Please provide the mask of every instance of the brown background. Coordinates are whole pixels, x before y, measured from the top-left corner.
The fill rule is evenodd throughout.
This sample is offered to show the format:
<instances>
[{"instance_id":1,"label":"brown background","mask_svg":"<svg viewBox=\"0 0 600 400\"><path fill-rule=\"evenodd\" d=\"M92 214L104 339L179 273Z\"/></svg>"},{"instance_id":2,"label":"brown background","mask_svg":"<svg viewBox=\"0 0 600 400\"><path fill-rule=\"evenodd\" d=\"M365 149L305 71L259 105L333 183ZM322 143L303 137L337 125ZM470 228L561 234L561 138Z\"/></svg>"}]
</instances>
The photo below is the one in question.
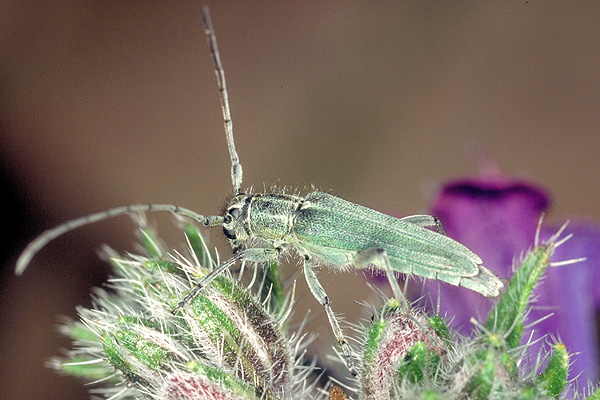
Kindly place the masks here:
<instances>
[{"instance_id":1,"label":"brown background","mask_svg":"<svg viewBox=\"0 0 600 400\"><path fill-rule=\"evenodd\" d=\"M600 220L599 160L600 74L600 3L547 1L453 2L390 2L305 1L299 2L222 2L210 5L228 81L237 147L245 170L244 183L261 191L263 183L327 189L357 203L398 215L424 212L440 181L476 173L480 160L488 155L508 174L528 177L548 189L554 197L552 221L574 216ZM214 74L202 32L199 2L13 1L0 4L0 152L9 206L5 208L5 251L0 304L0 392L5 399L87 398L86 389L74 379L59 377L42 365L65 344L52 329L59 314L75 316L74 305L89 304L89 288L104 281L108 268L98 260L95 251L103 243L130 250L135 239L129 218L89 226L52 243L34 262L22 278L12 277L12 266L21 247L44 229L70 218L124 204L171 202L206 214L217 213L230 188L229 165ZM370 313L354 301L374 298L359 274L336 275L318 272L336 310L353 323ZM321 332L318 342L327 350L331 337L324 312L308 293L300 276L297 320L311 308L312 330ZM167 216L152 218L173 248L182 242ZM214 244L223 245L218 229L210 233Z\"/></svg>"}]
</instances>

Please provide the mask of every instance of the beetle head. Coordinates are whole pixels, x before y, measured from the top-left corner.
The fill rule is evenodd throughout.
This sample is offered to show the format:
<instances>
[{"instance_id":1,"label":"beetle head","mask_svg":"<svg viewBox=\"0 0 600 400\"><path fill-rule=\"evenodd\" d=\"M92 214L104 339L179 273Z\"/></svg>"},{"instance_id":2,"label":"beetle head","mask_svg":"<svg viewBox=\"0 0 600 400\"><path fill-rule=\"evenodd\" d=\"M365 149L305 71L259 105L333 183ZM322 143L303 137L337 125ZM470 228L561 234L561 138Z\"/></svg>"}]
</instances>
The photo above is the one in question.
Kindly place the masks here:
<instances>
[{"instance_id":1,"label":"beetle head","mask_svg":"<svg viewBox=\"0 0 600 400\"><path fill-rule=\"evenodd\" d=\"M237 194L229 201L223 214L223 233L228 239L233 250L234 254L238 253L244 244L250 237L247 227L249 205L251 197L250 195L242 194Z\"/></svg>"}]
</instances>

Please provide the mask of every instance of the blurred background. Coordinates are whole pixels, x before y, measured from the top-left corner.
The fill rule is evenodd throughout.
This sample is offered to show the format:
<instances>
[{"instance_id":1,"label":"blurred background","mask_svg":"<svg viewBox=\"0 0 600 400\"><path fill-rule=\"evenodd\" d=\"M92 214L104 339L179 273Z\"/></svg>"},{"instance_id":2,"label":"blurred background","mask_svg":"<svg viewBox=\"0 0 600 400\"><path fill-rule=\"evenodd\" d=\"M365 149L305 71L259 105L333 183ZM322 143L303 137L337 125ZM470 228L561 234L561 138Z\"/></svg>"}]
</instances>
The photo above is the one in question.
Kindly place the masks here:
<instances>
[{"instance_id":1,"label":"blurred background","mask_svg":"<svg viewBox=\"0 0 600 400\"><path fill-rule=\"evenodd\" d=\"M506 175L530 178L553 194L552 222L575 216L600 221L599 149L600 141L600 3L547 1L477 2L359 2L335 1L265 2L209 2L227 79L237 148L244 170L244 186L283 185L310 191L311 184L362 205L399 216L426 212L436 190L445 180L475 174L482 158L494 159ZM121 205L141 203L173 203L207 215L217 213L231 190L230 169L217 87L200 16L201 3L196 1L16 1L0 3L0 159L4 204L0 306L0 392L5 399L88 399L87 389L79 382L44 368L45 361L69 344L54 331L59 315L76 316L75 305L90 305L89 289L103 283L110 268L97 257L97 251L104 242L119 250L134 250L134 227L128 216L82 228L55 241L42 251L20 279L13 275L14 262L25 245L45 229L75 217ZM355 324L371 312L356 302L377 300L360 273L350 272L338 277L322 268L318 273L336 311ZM297 322L311 309L309 330L317 332L322 357L333 343L324 312L308 292L303 277L299 276ZM168 215L150 215L169 248L181 248L183 239ZM218 228L206 234L225 258L229 252ZM297 269L294 262L287 271L291 277Z\"/></svg>"}]
</instances>

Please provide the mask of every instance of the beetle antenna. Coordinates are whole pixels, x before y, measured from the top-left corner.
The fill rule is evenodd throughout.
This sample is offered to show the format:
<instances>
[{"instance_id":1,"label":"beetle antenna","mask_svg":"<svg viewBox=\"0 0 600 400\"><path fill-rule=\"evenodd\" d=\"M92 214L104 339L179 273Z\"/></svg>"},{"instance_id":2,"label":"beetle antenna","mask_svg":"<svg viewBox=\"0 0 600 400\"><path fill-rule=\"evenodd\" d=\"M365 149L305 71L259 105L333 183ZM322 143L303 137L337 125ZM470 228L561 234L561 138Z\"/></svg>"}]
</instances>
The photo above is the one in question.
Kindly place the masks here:
<instances>
[{"instance_id":1,"label":"beetle antenna","mask_svg":"<svg viewBox=\"0 0 600 400\"><path fill-rule=\"evenodd\" d=\"M17 261L15 272L17 275L21 275L35 255L52 240L70 231L80 227L100 221L126 214L143 213L149 212L164 211L192 218L206 227L215 226L223 223L223 216L204 216L185 208L173 205L165 204L148 204L146 205L131 205L114 208L68 221L60 225L45 231L27 246Z\"/></svg>"},{"instance_id":2,"label":"beetle antenna","mask_svg":"<svg viewBox=\"0 0 600 400\"><path fill-rule=\"evenodd\" d=\"M209 45L212 59L214 64L218 87L219 90L225 130L232 167L231 168L231 174L232 182L235 193L240 193L240 189L242 181L242 168L235 148L233 132L233 127L230 112L224 69L223 69L217 45L216 36L211 22L208 5L202 8L202 13L205 30L206 39Z\"/></svg>"}]
</instances>

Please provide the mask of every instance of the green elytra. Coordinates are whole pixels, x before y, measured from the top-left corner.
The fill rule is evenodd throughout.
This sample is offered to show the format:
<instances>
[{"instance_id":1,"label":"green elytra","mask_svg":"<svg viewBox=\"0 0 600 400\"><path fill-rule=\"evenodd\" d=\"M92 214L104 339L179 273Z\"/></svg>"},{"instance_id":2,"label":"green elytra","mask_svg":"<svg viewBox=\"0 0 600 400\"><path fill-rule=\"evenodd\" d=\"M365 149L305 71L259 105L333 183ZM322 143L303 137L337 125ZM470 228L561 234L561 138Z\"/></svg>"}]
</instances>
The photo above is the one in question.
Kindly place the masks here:
<instances>
[{"instance_id":1,"label":"green elytra","mask_svg":"<svg viewBox=\"0 0 600 400\"><path fill-rule=\"evenodd\" d=\"M313 271L313 267L320 264L342 269L352 267L362 268L370 265L385 271L395 296L404 304L402 294L393 272L412 274L465 287L488 297L496 297L503 286L502 282L483 266L480 258L464 246L446 236L439 221L434 216L422 215L396 218L322 192L312 192L304 197L279 193L244 194L240 191L242 180L242 169L235 147L225 78L208 9L204 7L202 13L206 36L215 68L220 95L226 135L232 167L231 176L235 194L229 202L224 215L204 216L185 208L168 204L132 205L115 208L72 220L46 231L28 245L17 261L16 274L22 274L34 255L53 239L69 231L88 224L125 214L145 212L165 211L189 217L208 227L220 225L233 250L233 257L218 266L189 292L172 312L175 316L215 277L238 261L261 262L276 260L285 252L293 249L303 257L305 277L312 294L324 306L335 337L340 344L347 366L352 374L356 375L350 347L331 308L328 297ZM426 228L436 227L438 232Z\"/></svg>"}]
</instances>

